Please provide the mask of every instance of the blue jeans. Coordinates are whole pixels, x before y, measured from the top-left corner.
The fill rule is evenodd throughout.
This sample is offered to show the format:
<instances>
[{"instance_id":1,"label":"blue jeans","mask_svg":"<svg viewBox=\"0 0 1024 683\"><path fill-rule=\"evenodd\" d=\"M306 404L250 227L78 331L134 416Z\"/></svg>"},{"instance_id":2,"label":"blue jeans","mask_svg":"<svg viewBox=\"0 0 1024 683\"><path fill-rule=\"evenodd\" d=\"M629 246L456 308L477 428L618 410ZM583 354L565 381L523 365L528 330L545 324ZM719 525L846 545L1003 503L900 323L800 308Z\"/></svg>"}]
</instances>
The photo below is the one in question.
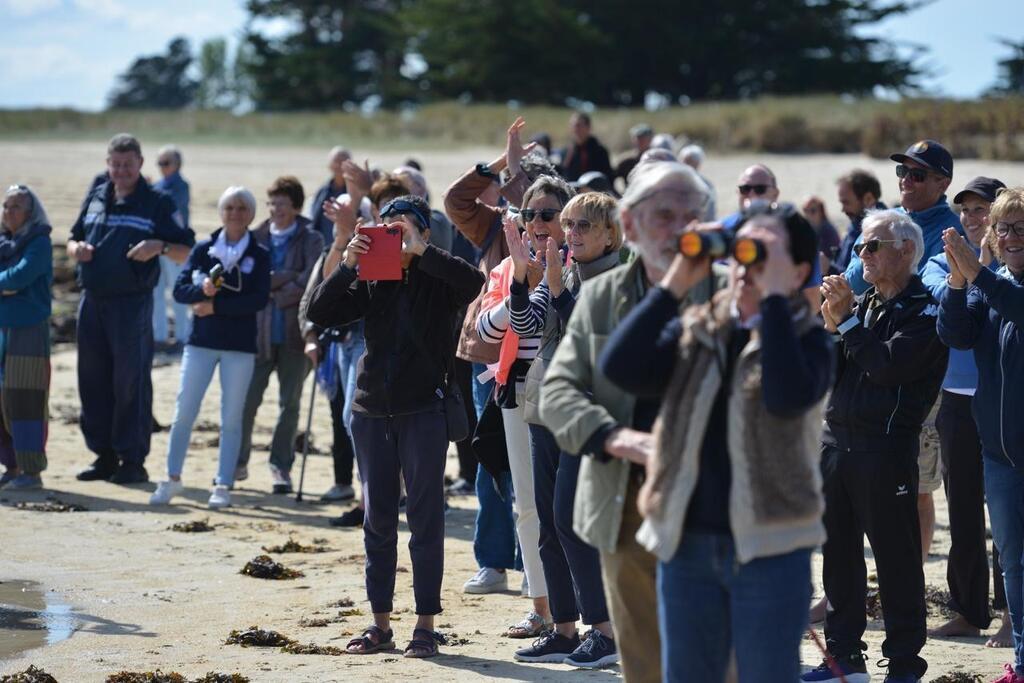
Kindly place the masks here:
<instances>
[{"instance_id":1,"label":"blue jeans","mask_svg":"<svg viewBox=\"0 0 1024 683\"><path fill-rule=\"evenodd\" d=\"M664 682L724 680L731 648L735 648L739 679L745 683L755 682L796 681L800 676L799 653L802 637L808 623L808 605L811 598L810 549L803 549L742 564L737 563L733 541L730 536L684 532L679 549L670 561L659 563L657 577L659 625L662 636L661 656Z\"/></svg>"},{"instance_id":2,"label":"blue jeans","mask_svg":"<svg viewBox=\"0 0 1024 683\"><path fill-rule=\"evenodd\" d=\"M476 519L473 544L475 558L480 568L515 569L522 566L517 561L517 547L512 506L511 477L505 473L500 484L500 493L492 476L479 464L475 486L480 508ZM473 397L478 419L495 386L493 380L481 384L476 377L487 369L483 364L473 363Z\"/></svg>"},{"instance_id":3,"label":"blue jeans","mask_svg":"<svg viewBox=\"0 0 1024 683\"><path fill-rule=\"evenodd\" d=\"M160 256L160 277L153 291L154 300L153 315L153 330L154 342L165 343L169 337L166 297L170 294L171 298L170 305L173 312L175 323L175 340L180 343L187 343L191 329L191 312L188 304L181 304L175 301L172 294L175 282L183 267L166 256Z\"/></svg>"},{"instance_id":4,"label":"blue jeans","mask_svg":"<svg viewBox=\"0 0 1024 683\"><path fill-rule=\"evenodd\" d=\"M342 418L346 429L351 437L352 408L356 386L358 361L365 351L365 340L361 324L358 329L353 331L345 341L339 344L339 351L338 362L340 374L339 381L344 392L345 399Z\"/></svg>"},{"instance_id":5,"label":"blue jeans","mask_svg":"<svg viewBox=\"0 0 1024 683\"><path fill-rule=\"evenodd\" d=\"M1024 646L1021 641L1024 636L1024 470L1015 468L989 453L983 455L984 465L984 487L989 513L994 544L998 548L1003 575L1007 605L1012 623L1016 673L1024 676Z\"/></svg>"},{"instance_id":6,"label":"blue jeans","mask_svg":"<svg viewBox=\"0 0 1024 683\"><path fill-rule=\"evenodd\" d=\"M168 474L173 477L180 477L189 445L192 428L215 370L219 364L221 389L221 423L217 483L229 486L233 484L242 436L242 417L247 390L253 373L255 354L235 351L225 351L190 345L185 345L181 366L181 379L174 419L170 431L167 461Z\"/></svg>"}]
</instances>

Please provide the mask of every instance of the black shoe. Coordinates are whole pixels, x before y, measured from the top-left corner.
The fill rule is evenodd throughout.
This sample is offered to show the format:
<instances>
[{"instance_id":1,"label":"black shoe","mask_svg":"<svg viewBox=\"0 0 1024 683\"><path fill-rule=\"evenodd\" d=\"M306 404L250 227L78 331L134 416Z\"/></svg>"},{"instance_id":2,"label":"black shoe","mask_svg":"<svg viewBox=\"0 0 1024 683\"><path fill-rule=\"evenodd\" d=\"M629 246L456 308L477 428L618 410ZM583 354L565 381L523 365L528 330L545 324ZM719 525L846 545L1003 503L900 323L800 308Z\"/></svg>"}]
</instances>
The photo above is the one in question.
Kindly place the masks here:
<instances>
[{"instance_id":1,"label":"black shoe","mask_svg":"<svg viewBox=\"0 0 1024 683\"><path fill-rule=\"evenodd\" d=\"M91 466L75 475L77 480L84 481L102 481L110 479L118 469L117 462L98 457Z\"/></svg>"},{"instance_id":2,"label":"black shoe","mask_svg":"<svg viewBox=\"0 0 1024 683\"><path fill-rule=\"evenodd\" d=\"M112 483L124 485L149 482L149 478L146 469L141 465L135 464L123 463L119 468L109 479Z\"/></svg>"},{"instance_id":3,"label":"black shoe","mask_svg":"<svg viewBox=\"0 0 1024 683\"><path fill-rule=\"evenodd\" d=\"M329 525L335 527L340 527L349 528L362 526L364 521L364 509L361 507L354 507L336 518L332 518L328 520Z\"/></svg>"},{"instance_id":4,"label":"black shoe","mask_svg":"<svg viewBox=\"0 0 1024 683\"><path fill-rule=\"evenodd\" d=\"M598 668L617 663L619 658L614 640L606 636L596 629L592 629L586 633L584 639L576 650L562 661L566 664L582 668Z\"/></svg>"},{"instance_id":5,"label":"black shoe","mask_svg":"<svg viewBox=\"0 0 1024 683\"><path fill-rule=\"evenodd\" d=\"M580 646L580 639L577 632L571 639L552 630L544 633L528 647L517 650L514 654L514 659L518 661L536 663L561 663Z\"/></svg>"}]
</instances>

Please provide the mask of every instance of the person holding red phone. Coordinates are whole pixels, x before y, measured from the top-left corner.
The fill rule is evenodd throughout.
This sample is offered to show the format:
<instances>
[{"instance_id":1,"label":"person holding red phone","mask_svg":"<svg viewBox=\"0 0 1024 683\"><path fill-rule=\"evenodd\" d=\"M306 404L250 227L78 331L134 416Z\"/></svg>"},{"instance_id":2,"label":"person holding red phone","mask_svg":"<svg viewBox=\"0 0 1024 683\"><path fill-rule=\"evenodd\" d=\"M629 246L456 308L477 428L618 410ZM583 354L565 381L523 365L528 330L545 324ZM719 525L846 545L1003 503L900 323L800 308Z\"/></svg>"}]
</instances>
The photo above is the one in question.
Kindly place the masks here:
<instances>
[{"instance_id":1,"label":"person holding red phone","mask_svg":"<svg viewBox=\"0 0 1024 683\"><path fill-rule=\"evenodd\" d=\"M485 282L483 274L470 264L429 244L429 205L421 198L408 194L388 202L379 212L387 227L401 229L400 280L358 280L361 259L373 249L373 235L357 230L347 245L341 264L313 291L305 316L316 325L328 327L364 320L366 351L359 364L351 427L357 462L362 476L362 499L364 503L365 582L375 622L347 644L350 654L368 654L393 647L394 636L390 625L396 574L400 488L399 477L404 477L407 495L407 519L412 536L410 543L417 622L405 653L408 658L436 656L442 637L434 631L434 616L441 612L440 596L444 559L444 473L448 436L443 404L446 376L455 352L455 331L460 311L475 298Z\"/></svg>"}]
</instances>

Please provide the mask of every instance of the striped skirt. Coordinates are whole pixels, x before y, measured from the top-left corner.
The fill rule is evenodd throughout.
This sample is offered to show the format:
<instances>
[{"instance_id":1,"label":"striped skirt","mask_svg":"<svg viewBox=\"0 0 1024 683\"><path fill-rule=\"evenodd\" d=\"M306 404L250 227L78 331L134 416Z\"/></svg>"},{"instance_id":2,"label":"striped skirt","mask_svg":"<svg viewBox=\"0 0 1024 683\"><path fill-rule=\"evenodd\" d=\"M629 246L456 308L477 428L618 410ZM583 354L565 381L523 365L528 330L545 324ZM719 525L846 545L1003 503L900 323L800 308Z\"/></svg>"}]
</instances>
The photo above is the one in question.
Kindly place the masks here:
<instances>
[{"instance_id":1,"label":"striped skirt","mask_svg":"<svg viewBox=\"0 0 1024 683\"><path fill-rule=\"evenodd\" d=\"M50 380L50 328L48 319L33 326L24 328L0 328L0 450L0 461L7 467L15 466L24 474L37 474L46 469L47 463L45 451L48 429L48 395Z\"/></svg>"}]
</instances>

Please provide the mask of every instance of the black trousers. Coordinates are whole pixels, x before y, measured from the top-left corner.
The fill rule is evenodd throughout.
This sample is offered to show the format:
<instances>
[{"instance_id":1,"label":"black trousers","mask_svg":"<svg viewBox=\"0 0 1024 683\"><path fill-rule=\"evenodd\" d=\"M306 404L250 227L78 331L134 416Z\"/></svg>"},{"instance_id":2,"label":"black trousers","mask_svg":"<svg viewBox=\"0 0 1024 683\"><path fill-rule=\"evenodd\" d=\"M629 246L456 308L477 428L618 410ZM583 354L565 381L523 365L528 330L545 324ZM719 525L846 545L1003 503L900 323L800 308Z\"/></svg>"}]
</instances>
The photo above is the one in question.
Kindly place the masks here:
<instances>
[{"instance_id":1,"label":"black trousers","mask_svg":"<svg viewBox=\"0 0 1024 683\"><path fill-rule=\"evenodd\" d=\"M334 399L330 403L330 408L333 434L332 455L334 478L334 483L340 486L351 485L353 480L354 451L352 441L344 424L343 411L345 400L344 388L340 382Z\"/></svg>"},{"instance_id":2,"label":"black trousers","mask_svg":"<svg viewBox=\"0 0 1024 683\"><path fill-rule=\"evenodd\" d=\"M943 391L936 421L940 442L944 489L948 503L951 544L947 567L947 580L951 597L950 608L962 616L973 626L984 630L989 626L992 616L989 609L989 574L984 507L984 484L981 445L971 410L972 397ZM995 609L1006 609L1005 593L997 553L993 550L992 570L995 584Z\"/></svg>"},{"instance_id":3,"label":"black trousers","mask_svg":"<svg viewBox=\"0 0 1024 683\"><path fill-rule=\"evenodd\" d=\"M365 579L368 598L374 613L392 612L397 566L400 487L400 477L404 479L407 499L406 517L411 536L408 546L412 567L416 615L433 615L441 612L440 596L444 565L444 473L448 441L446 421L439 404L436 410L392 417L374 417L354 411L352 418L352 432L362 483L362 499L365 508L364 543L366 556Z\"/></svg>"},{"instance_id":4,"label":"black trousers","mask_svg":"<svg viewBox=\"0 0 1024 683\"><path fill-rule=\"evenodd\" d=\"M882 656L889 659L889 674L912 674L921 678L927 669L927 663L918 655L926 640L926 611L921 541L916 496L918 477L916 454L848 452L824 445L822 453L827 541L823 547L824 562L823 573L825 593L833 610L826 615L825 636L830 653L839 656L856 654L867 648L861 639L866 626L865 602L867 581L863 539L866 534L875 558L886 636L882 646Z\"/></svg>"},{"instance_id":5,"label":"black trousers","mask_svg":"<svg viewBox=\"0 0 1024 683\"><path fill-rule=\"evenodd\" d=\"M456 443L459 465L459 477L471 484L475 484L478 465L478 460L472 448L471 441L476 428L477 420L476 410L473 401L473 386L472 382L473 364L460 358L455 358L454 363L455 376L464 401L469 428L468 437Z\"/></svg>"}]
</instances>

